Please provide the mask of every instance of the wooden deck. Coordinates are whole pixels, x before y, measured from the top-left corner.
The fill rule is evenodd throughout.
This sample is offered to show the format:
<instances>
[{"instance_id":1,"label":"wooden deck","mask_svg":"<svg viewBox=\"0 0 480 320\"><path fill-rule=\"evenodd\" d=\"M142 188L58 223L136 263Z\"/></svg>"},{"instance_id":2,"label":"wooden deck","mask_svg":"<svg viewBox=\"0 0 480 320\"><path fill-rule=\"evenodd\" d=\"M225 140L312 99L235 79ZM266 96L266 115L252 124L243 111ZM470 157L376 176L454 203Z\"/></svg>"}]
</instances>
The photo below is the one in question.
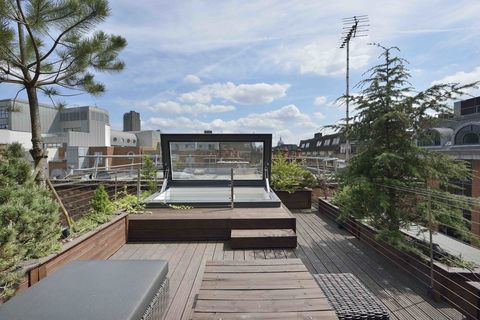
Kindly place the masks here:
<instances>
[{"instance_id":1,"label":"wooden deck","mask_svg":"<svg viewBox=\"0 0 480 320\"><path fill-rule=\"evenodd\" d=\"M303 319L334 320L338 319L333 309L325 295L300 259L268 259L270 260L220 261L207 261L202 281L198 295L194 303L194 310L193 319L198 320L256 319Z\"/></svg>"},{"instance_id":2,"label":"wooden deck","mask_svg":"<svg viewBox=\"0 0 480 320\"><path fill-rule=\"evenodd\" d=\"M125 245L110 258L115 259L165 259L169 261L170 293L170 302L165 319L190 319L193 314L192 309L194 300L200 286L206 260L248 260L300 258L310 273L354 273L370 291L377 296L391 313L391 319L463 319L462 315L444 303L435 303L426 296L427 289L375 251L346 232L337 228L336 224L327 218L319 217L311 213L293 213L297 220L298 247L294 249L256 250L232 250L227 242L222 241L200 242L167 242L146 244L134 243Z\"/></svg>"},{"instance_id":3,"label":"wooden deck","mask_svg":"<svg viewBox=\"0 0 480 320\"><path fill-rule=\"evenodd\" d=\"M296 248L297 240L295 233L296 227L296 219L285 206L271 208L195 208L187 210L176 210L168 208L149 208L151 214L129 215L128 242L185 241L224 241L233 239L232 247L237 248Z\"/></svg>"}]
</instances>

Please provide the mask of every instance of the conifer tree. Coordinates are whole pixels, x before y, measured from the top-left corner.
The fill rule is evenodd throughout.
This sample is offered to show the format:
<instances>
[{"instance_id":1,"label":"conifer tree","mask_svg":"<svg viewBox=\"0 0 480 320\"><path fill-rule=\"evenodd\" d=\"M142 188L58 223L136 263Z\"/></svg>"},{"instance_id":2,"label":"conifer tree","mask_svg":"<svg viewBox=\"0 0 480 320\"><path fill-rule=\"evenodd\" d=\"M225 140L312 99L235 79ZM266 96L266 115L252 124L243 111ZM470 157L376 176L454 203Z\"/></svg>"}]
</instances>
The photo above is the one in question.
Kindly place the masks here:
<instances>
[{"instance_id":1,"label":"conifer tree","mask_svg":"<svg viewBox=\"0 0 480 320\"><path fill-rule=\"evenodd\" d=\"M7 147L4 153L0 157L0 298L7 297L13 293L13 289L20 279L21 275L18 268L20 262L29 259L45 256L59 249L60 227L58 206L47 189L35 183L31 174L31 165L24 159L25 153L19 144L12 144Z\"/></svg>"},{"instance_id":2,"label":"conifer tree","mask_svg":"<svg viewBox=\"0 0 480 320\"><path fill-rule=\"evenodd\" d=\"M417 141L427 135L426 124L435 122L435 118L430 114L449 111L448 103L454 98L464 94L464 90L476 85L476 83L461 85L456 83L435 85L424 91L415 91L409 82L410 74L406 66L407 62L395 54L400 50L395 47L388 48L378 45L381 49L380 64L373 67L366 72L366 78L358 84L361 90L358 96L351 97L357 111L351 130L351 136L356 142L358 153L350 161L346 169L339 176L342 185L335 201L341 205L343 217L352 216L359 218L367 218L372 225L380 230L382 235L393 242L402 240L400 229L413 222L424 223L427 219L427 208L425 196L415 190L427 190L431 187L448 201L438 201L438 197L434 197L433 208L437 224L447 220L464 236L468 235L468 226L463 222L461 209L451 207L451 201L462 201L444 191L449 187L449 178L466 179L468 172L464 162L455 161L447 156L418 147Z\"/></svg>"},{"instance_id":3,"label":"conifer tree","mask_svg":"<svg viewBox=\"0 0 480 320\"><path fill-rule=\"evenodd\" d=\"M68 95L74 95L84 92L95 95L104 92L105 88L103 84L96 81L92 71L116 72L124 69L124 63L118 60L118 54L126 45L126 40L119 36L109 35L101 31L95 31L96 26L109 16L110 10L107 0L0 0L0 84L11 84L19 87L20 91L25 90L28 98L32 136L32 147L30 151L35 163L38 181L44 181L44 163L45 156L42 143L38 91L42 92L55 101L51 97L66 95L62 90L66 90ZM62 103L57 107L63 107Z\"/></svg>"}]
</instances>

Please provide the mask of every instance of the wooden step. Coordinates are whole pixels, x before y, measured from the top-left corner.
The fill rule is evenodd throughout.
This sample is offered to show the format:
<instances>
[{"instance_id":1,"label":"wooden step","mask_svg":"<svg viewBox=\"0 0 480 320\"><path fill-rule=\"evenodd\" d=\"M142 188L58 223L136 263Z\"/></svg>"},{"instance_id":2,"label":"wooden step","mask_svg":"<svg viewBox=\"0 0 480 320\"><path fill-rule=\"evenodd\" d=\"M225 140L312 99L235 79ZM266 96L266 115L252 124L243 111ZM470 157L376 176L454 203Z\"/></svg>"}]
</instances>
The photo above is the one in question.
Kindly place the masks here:
<instances>
[{"instance_id":1,"label":"wooden step","mask_svg":"<svg viewBox=\"0 0 480 320\"><path fill-rule=\"evenodd\" d=\"M247 249L270 248L295 248L297 245L297 237L295 231L292 229L231 229L231 237L230 244L233 249Z\"/></svg>"}]
</instances>

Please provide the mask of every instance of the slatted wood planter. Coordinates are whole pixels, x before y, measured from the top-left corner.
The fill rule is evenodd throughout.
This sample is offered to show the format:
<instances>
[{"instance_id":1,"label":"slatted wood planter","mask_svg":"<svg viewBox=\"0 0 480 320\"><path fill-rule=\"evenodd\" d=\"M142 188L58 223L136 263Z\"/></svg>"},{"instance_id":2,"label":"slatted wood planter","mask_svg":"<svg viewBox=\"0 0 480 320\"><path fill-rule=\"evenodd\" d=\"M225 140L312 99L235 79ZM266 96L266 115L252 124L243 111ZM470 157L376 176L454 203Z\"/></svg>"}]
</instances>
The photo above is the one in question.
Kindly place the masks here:
<instances>
[{"instance_id":1,"label":"slatted wood planter","mask_svg":"<svg viewBox=\"0 0 480 320\"><path fill-rule=\"evenodd\" d=\"M292 193L285 191L278 190L280 191L275 191L275 193L280 199L285 206L289 209L310 209L312 205L312 189L304 189L296 191Z\"/></svg>"},{"instance_id":2,"label":"slatted wood planter","mask_svg":"<svg viewBox=\"0 0 480 320\"><path fill-rule=\"evenodd\" d=\"M480 272L479 268L475 269L473 272L467 269L455 267L450 267L438 262L434 262L435 275L434 276L434 288L439 293L455 308L466 315L468 319L480 319L480 299L478 293L480 290L480 283L478 279ZM419 256L401 251L392 246L387 243L376 238L377 231L374 229L354 219L347 219L345 222L341 223L342 227L358 238L372 247L402 269L408 272L427 287L430 282L430 268L425 259ZM336 220L340 213L340 208L320 198L318 200L319 205L318 214L329 217Z\"/></svg>"},{"instance_id":3,"label":"slatted wood planter","mask_svg":"<svg viewBox=\"0 0 480 320\"><path fill-rule=\"evenodd\" d=\"M126 243L127 237L127 214L124 213L117 216L111 221L100 226L96 229L89 232L63 245L61 251L52 255L26 263L24 267L26 274L24 279L18 288L16 293L20 292L33 285L50 274L54 272L67 263L74 260L101 259L107 259Z\"/></svg>"}]
</instances>

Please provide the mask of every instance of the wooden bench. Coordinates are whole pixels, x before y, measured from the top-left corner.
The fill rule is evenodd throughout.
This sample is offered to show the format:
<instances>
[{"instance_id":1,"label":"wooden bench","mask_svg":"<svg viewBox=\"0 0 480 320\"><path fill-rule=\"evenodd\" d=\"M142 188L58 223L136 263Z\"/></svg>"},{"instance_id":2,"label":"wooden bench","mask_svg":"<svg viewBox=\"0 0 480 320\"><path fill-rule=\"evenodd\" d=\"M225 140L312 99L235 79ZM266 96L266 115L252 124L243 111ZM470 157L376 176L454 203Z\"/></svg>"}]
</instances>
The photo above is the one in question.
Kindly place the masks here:
<instances>
[{"instance_id":1,"label":"wooden bench","mask_svg":"<svg viewBox=\"0 0 480 320\"><path fill-rule=\"evenodd\" d=\"M155 320L160 320L166 307L168 288L168 265L166 261L158 260L91 260L89 261L77 261L71 262L25 291L14 297L4 305L0 306L0 319L19 320L35 319L40 320L62 320L66 319L87 320L101 319L106 320L138 320L142 319Z\"/></svg>"},{"instance_id":2,"label":"wooden bench","mask_svg":"<svg viewBox=\"0 0 480 320\"><path fill-rule=\"evenodd\" d=\"M225 260L221 261L207 261L201 285L194 304L194 312L193 319L318 319L329 320L338 319L331 305L314 279L300 259L273 259L271 260L234 261Z\"/></svg>"}]
</instances>

